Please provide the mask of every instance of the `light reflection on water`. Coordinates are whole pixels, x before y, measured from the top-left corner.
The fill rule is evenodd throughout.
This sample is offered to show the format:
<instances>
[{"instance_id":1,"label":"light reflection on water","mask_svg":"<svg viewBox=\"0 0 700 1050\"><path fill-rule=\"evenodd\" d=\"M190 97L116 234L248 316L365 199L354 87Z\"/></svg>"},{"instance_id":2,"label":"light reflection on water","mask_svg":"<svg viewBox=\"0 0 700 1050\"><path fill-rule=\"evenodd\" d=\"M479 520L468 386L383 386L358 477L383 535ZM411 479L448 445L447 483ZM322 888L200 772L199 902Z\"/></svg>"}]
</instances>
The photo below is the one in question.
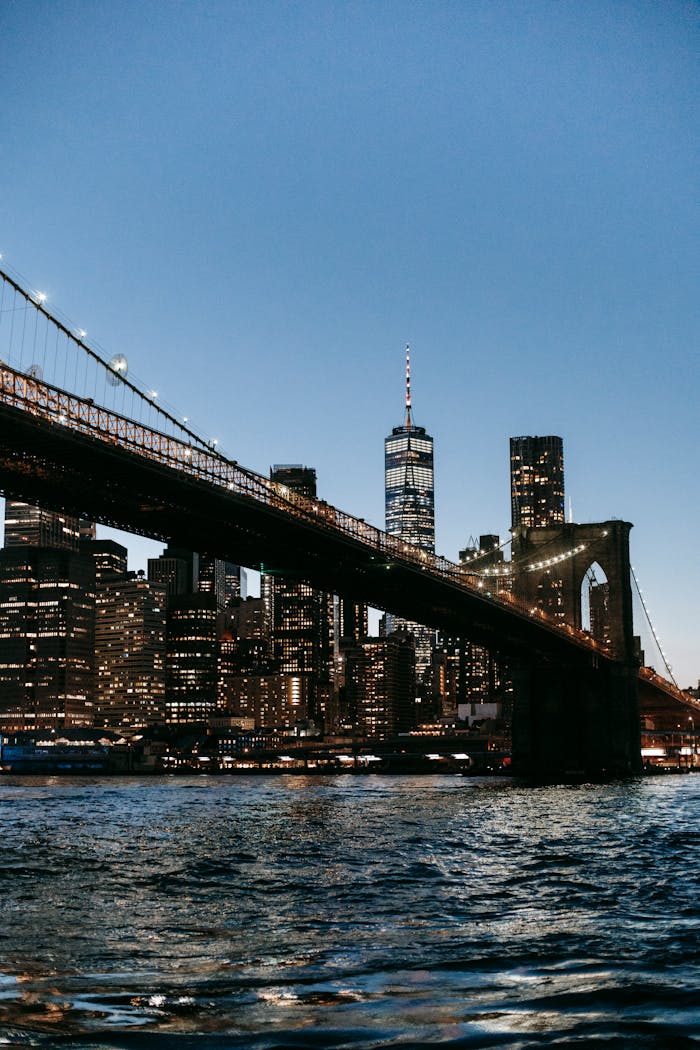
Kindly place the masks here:
<instances>
[{"instance_id":1,"label":"light reflection on water","mask_svg":"<svg viewBox=\"0 0 700 1050\"><path fill-rule=\"evenodd\" d=\"M699 905L697 820L700 778L690 775L594 786L532 788L497 779L390 777L155 778L151 779L3 778L0 782L3 852L0 975L0 1042L5 1045L132 1047L217 1047L536 1046L540 1045L697 1046L700 1036L697 984Z\"/></svg>"}]
</instances>

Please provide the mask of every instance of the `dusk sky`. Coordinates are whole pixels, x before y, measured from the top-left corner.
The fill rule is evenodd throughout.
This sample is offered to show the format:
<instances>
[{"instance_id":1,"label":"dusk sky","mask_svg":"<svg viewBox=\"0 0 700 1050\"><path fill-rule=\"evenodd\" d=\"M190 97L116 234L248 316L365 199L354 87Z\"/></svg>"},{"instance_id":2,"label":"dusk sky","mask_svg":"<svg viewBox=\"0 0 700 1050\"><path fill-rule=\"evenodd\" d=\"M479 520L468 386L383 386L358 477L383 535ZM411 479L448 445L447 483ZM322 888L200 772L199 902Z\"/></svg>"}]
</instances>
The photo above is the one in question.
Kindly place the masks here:
<instances>
[{"instance_id":1,"label":"dusk sky","mask_svg":"<svg viewBox=\"0 0 700 1050\"><path fill-rule=\"evenodd\" d=\"M698 169L700 9L695 2L436 2L93 2L6 0L0 7L0 252L7 263L110 353L124 352L134 373L244 465L266 474L275 462L315 466L320 497L383 526L383 437L403 419L404 346L412 346L414 420L435 438L437 551L453 559L471 536L494 531L506 539L510 523L508 437L523 434L558 434L564 438L566 489L577 522L622 518L632 522L632 560L679 684L696 684L700 673L700 573L695 528L700 517L698 392L699 278ZM141 567L153 545L132 541L132 567Z\"/></svg>"}]
</instances>

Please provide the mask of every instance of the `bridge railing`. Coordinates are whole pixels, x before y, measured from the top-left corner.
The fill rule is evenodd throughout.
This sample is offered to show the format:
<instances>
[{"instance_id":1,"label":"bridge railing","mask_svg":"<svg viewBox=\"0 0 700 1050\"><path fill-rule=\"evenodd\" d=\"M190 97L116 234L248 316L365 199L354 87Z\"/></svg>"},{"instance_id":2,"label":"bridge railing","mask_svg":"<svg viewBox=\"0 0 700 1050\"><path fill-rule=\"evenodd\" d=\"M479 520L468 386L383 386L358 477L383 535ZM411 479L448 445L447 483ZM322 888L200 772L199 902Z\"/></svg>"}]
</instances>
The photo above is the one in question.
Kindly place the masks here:
<instances>
[{"instance_id":1,"label":"bridge railing","mask_svg":"<svg viewBox=\"0 0 700 1050\"><path fill-rule=\"evenodd\" d=\"M700 711L700 699L694 697L680 689L659 674L652 667L642 666L639 670L640 677L647 680L656 687L675 699L692 706Z\"/></svg>"},{"instance_id":2,"label":"bridge railing","mask_svg":"<svg viewBox=\"0 0 700 1050\"><path fill-rule=\"evenodd\" d=\"M586 634L536 608L529 607L506 589L501 589L497 576L485 581L468 568L415 546L321 500L311 499L243 467L218 453L159 431L52 385L0 362L0 401L21 410L100 441L113 444L194 477L256 501L368 546L391 567L392 563L408 565L448 581L489 601L507 606L512 612L557 633L565 632L573 643L608 656L615 653Z\"/></svg>"}]
</instances>

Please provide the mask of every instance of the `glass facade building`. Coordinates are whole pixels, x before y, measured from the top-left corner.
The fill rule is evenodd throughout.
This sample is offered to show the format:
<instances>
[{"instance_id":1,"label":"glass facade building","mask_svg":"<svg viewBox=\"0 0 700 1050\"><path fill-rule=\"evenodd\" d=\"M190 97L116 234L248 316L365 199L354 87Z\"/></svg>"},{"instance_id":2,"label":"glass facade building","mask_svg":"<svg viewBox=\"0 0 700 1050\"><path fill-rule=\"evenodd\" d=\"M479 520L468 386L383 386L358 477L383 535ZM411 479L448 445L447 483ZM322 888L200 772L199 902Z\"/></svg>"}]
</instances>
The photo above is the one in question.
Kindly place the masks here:
<instances>
[{"instance_id":1,"label":"glass facade building","mask_svg":"<svg viewBox=\"0 0 700 1050\"><path fill-rule=\"evenodd\" d=\"M511 499L512 517L512 529L519 526L541 528L562 524L565 520L563 450L563 438L556 436L521 436L510 438Z\"/></svg>"},{"instance_id":2,"label":"glass facade building","mask_svg":"<svg viewBox=\"0 0 700 1050\"><path fill-rule=\"evenodd\" d=\"M5 506L5 521L4 544L6 548L29 546L34 547L46 547L77 551L81 532L79 519L63 513L56 512L28 503L7 499Z\"/></svg>"},{"instance_id":3,"label":"glass facade building","mask_svg":"<svg viewBox=\"0 0 700 1050\"><path fill-rule=\"evenodd\" d=\"M0 728L7 730L38 728L58 728L93 725L93 696L95 573L92 558L68 550L25 545L0 551Z\"/></svg>"},{"instance_id":4,"label":"glass facade building","mask_svg":"<svg viewBox=\"0 0 700 1050\"><path fill-rule=\"evenodd\" d=\"M385 528L387 533L432 553L435 549L434 470L433 439L423 427L416 426L412 419L410 384L410 358L407 346L406 367L406 412L404 424L393 428L391 434L385 438ZM435 632L425 626L387 614L387 634L397 631L409 631L415 638L416 680L421 683L430 667Z\"/></svg>"},{"instance_id":5,"label":"glass facade building","mask_svg":"<svg viewBox=\"0 0 700 1050\"><path fill-rule=\"evenodd\" d=\"M217 708L218 658L218 630L216 598L209 593L193 593L174 597L170 601L166 621L166 681L165 698L166 722L173 723L205 721Z\"/></svg>"},{"instance_id":6,"label":"glass facade building","mask_svg":"<svg viewBox=\"0 0 700 1050\"><path fill-rule=\"evenodd\" d=\"M424 428L409 423L402 426L394 427L391 434L385 440L385 526L388 533L433 553L435 542L434 507L434 475L433 440Z\"/></svg>"}]
</instances>

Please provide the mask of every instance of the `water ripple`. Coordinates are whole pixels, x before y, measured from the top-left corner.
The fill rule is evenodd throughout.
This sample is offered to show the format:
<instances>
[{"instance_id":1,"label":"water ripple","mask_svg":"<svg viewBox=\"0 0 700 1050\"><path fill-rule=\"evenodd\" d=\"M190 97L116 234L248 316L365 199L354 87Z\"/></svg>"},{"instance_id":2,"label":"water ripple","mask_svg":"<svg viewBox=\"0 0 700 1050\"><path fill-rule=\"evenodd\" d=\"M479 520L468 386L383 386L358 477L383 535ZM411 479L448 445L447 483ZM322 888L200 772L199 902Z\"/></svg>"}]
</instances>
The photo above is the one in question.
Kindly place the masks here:
<instances>
[{"instance_id":1,"label":"water ripple","mask_svg":"<svg viewBox=\"0 0 700 1050\"><path fill-rule=\"evenodd\" d=\"M657 778L603 786L531 788L494 779L347 776L331 778L81 779L2 778L0 784L3 836L0 1002L0 1047L225 1048L514 1047L522 1046L697 1047L700 1040L697 969L700 959L697 807L700 777Z\"/></svg>"}]
</instances>

